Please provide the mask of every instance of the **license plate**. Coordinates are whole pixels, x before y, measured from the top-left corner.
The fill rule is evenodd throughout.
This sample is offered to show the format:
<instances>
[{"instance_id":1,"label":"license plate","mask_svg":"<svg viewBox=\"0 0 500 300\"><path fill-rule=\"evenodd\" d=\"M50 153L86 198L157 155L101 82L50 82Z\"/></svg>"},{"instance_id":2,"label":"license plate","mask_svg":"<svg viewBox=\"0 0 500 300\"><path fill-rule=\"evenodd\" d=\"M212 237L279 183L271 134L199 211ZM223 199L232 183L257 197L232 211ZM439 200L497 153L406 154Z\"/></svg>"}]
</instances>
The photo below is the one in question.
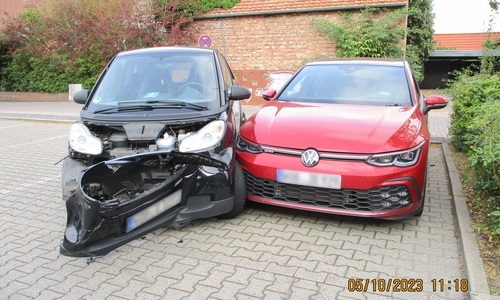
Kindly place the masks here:
<instances>
[{"instance_id":1,"label":"license plate","mask_svg":"<svg viewBox=\"0 0 500 300\"><path fill-rule=\"evenodd\" d=\"M277 172L277 181L281 183L285 183L298 185L319 187L323 188L336 189L341 189L341 175L333 174L326 174L305 172L288 170L278 169Z\"/></svg>"},{"instance_id":2,"label":"license plate","mask_svg":"<svg viewBox=\"0 0 500 300\"><path fill-rule=\"evenodd\" d=\"M126 219L126 231L129 232L171 208L180 203L182 195L182 190L177 190L177 191L137 213Z\"/></svg>"}]
</instances>

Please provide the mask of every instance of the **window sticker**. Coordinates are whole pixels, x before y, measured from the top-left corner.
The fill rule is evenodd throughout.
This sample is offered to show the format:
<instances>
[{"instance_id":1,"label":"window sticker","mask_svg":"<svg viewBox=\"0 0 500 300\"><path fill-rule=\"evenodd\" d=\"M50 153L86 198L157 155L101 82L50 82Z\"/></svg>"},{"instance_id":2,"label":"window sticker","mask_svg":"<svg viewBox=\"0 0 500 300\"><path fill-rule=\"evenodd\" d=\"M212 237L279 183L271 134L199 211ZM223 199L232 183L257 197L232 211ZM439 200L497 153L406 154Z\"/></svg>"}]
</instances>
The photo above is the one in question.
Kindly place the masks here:
<instances>
[{"instance_id":1,"label":"window sticker","mask_svg":"<svg viewBox=\"0 0 500 300\"><path fill-rule=\"evenodd\" d=\"M159 92L149 92L143 97L146 98L156 98L159 94Z\"/></svg>"}]
</instances>

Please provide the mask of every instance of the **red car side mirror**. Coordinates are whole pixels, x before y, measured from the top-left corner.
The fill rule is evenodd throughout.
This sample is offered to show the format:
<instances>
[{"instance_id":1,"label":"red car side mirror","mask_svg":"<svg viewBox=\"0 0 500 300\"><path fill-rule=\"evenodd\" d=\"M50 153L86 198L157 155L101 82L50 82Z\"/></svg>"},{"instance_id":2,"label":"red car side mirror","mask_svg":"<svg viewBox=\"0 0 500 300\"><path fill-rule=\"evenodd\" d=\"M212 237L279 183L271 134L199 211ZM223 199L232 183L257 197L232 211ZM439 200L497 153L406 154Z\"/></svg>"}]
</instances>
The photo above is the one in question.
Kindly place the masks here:
<instances>
[{"instance_id":1,"label":"red car side mirror","mask_svg":"<svg viewBox=\"0 0 500 300\"><path fill-rule=\"evenodd\" d=\"M424 109L424 114L427 114L430 110L435 109L440 109L446 107L448 103L448 100L444 97L435 95L431 95L425 99L425 103L426 105Z\"/></svg>"},{"instance_id":2,"label":"red car side mirror","mask_svg":"<svg viewBox=\"0 0 500 300\"><path fill-rule=\"evenodd\" d=\"M276 90L266 90L268 91L263 92L262 97L266 100L268 101L272 99L276 96L277 93Z\"/></svg>"}]
</instances>

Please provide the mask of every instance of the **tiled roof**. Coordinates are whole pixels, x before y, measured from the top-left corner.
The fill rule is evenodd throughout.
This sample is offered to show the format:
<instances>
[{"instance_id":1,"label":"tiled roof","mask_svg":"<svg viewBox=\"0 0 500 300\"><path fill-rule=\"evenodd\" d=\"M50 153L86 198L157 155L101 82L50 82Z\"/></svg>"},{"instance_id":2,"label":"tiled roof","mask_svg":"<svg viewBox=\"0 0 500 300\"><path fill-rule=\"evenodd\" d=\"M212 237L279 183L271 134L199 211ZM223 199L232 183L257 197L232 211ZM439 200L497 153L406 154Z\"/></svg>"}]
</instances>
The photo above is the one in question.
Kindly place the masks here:
<instances>
[{"instance_id":1,"label":"tiled roof","mask_svg":"<svg viewBox=\"0 0 500 300\"><path fill-rule=\"evenodd\" d=\"M483 44L488 37L488 33L464 33L460 34L434 34L434 39L436 50L446 48L445 50L483 50ZM496 32L497 33L492 33L490 39L496 41L500 38L500 33Z\"/></svg>"},{"instance_id":2,"label":"tiled roof","mask_svg":"<svg viewBox=\"0 0 500 300\"><path fill-rule=\"evenodd\" d=\"M219 8L205 15L205 16L223 14L230 14L255 13L285 10L301 10L340 7L359 6L367 6L392 5L396 4L405 5L409 0L240 0L240 2L232 8L226 10Z\"/></svg>"}]
</instances>

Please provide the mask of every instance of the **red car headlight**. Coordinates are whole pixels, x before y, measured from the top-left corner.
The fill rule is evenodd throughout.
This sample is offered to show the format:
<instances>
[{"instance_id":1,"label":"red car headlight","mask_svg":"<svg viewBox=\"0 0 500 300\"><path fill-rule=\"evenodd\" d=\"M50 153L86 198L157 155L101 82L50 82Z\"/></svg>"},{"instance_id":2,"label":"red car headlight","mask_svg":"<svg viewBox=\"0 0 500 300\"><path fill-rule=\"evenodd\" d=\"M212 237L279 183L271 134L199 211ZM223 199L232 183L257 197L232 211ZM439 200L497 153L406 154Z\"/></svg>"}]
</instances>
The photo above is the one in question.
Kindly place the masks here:
<instances>
[{"instance_id":1,"label":"red car headlight","mask_svg":"<svg viewBox=\"0 0 500 300\"><path fill-rule=\"evenodd\" d=\"M253 143L244 139L239 135L238 134L237 140L237 144L236 146L239 151L252 153L253 154L258 154L263 152L262 148L256 143Z\"/></svg>"},{"instance_id":2,"label":"red car headlight","mask_svg":"<svg viewBox=\"0 0 500 300\"><path fill-rule=\"evenodd\" d=\"M422 147L424 146L425 142L423 142L416 146L412 148L405 151L401 151L390 153L379 154L375 154L369 157L366 161L369 164L379 166L392 166L392 165L400 167L406 167L415 165L419 158L421 151Z\"/></svg>"}]
</instances>

